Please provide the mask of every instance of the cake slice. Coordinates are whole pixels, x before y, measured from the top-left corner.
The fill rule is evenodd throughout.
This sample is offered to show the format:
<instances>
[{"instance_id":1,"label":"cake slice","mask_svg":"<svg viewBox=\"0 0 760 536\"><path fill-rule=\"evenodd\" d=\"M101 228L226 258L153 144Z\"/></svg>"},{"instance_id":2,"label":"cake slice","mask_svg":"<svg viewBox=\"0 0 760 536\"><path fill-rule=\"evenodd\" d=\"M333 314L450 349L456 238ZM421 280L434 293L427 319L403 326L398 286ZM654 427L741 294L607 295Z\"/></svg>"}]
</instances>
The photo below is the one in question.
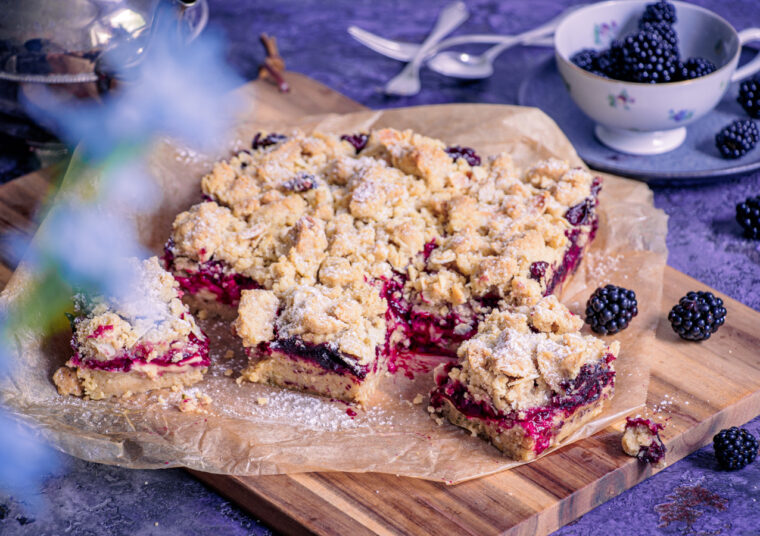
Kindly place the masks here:
<instances>
[{"instance_id":1,"label":"cake slice","mask_svg":"<svg viewBox=\"0 0 760 536\"><path fill-rule=\"evenodd\" d=\"M435 372L436 386L431 394L429 412L445 416L450 421L488 440L501 451L516 460L531 460L547 449L557 444L600 413L604 402L613 396L615 372L613 364L619 349L617 341L608 345L596 337L580 335L583 319L574 315L552 295L531 306L521 306L508 311L494 311L481 323L477 335L462 344L458 350L459 362L439 366Z\"/></svg>"},{"instance_id":2,"label":"cake slice","mask_svg":"<svg viewBox=\"0 0 760 536\"><path fill-rule=\"evenodd\" d=\"M201 380L209 364L208 340L184 304L180 300L179 285L173 277L161 267L157 258L153 257L143 261L129 260L132 278L118 297L97 297L90 299L80 295L75 298L75 314L71 315L73 355L66 364L55 372L53 379L60 393L99 399L130 394L167 387L191 385Z\"/></svg>"},{"instance_id":3,"label":"cake slice","mask_svg":"<svg viewBox=\"0 0 760 536\"><path fill-rule=\"evenodd\" d=\"M322 286L295 286L279 298L274 292L265 290L244 290L234 328L247 350L251 364L242 374L242 379L294 389L364 405L373 391L379 371L383 370L385 339L384 303L371 285L347 290Z\"/></svg>"}]
</instances>

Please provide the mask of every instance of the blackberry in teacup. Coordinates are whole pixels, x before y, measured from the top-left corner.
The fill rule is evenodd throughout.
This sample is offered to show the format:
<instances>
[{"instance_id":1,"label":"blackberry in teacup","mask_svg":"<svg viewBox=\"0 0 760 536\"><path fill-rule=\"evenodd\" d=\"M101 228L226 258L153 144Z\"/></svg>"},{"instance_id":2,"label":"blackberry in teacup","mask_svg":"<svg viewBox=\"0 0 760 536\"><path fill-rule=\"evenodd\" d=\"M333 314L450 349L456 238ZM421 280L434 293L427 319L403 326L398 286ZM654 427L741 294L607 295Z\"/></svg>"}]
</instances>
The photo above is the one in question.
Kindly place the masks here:
<instances>
[{"instance_id":1,"label":"blackberry in teacup","mask_svg":"<svg viewBox=\"0 0 760 536\"><path fill-rule=\"evenodd\" d=\"M659 0L658 2L647 5L643 14L640 20L642 22L648 22L659 23L664 22L671 25L678 21L677 19L675 6L666 0Z\"/></svg>"}]
</instances>

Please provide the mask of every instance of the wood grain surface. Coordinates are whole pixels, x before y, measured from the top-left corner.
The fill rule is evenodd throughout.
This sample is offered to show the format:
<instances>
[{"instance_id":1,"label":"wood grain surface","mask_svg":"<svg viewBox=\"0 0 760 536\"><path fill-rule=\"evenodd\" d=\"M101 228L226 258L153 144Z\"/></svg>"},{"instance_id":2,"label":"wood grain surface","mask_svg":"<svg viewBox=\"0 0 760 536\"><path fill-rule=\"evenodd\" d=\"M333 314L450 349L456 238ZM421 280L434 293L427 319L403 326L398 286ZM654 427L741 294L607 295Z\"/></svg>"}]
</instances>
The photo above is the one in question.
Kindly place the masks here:
<instances>
[{"instance_id":1,"label":"wood grain surface","mask_svg":"<svg viewBox=\"0 0 760 536\"><path fill-rule=\"evenodd\" d=\"M193 474L276 529L287 534L351 535L380 534L446 535L547 534L652 475L653 469L621 453L621 423L584 440L579 441L528 465L454 486L385 474L313 473L257 477L235 477L195 472ZM727 426L743 424L760 412L760 314L720 293L713 291L725 300L729 315L725 326L708 341L698 344L679 340L665 320L658 327L647 405L668 421L662 436L669 450L666 460L669 465L708 443L716 431ZM351 112L363 109L361 105L304 76L288 72L291 94L280 94L268 83L254 81L241 90L254 97L257 116L263 119L278 119L325 112ZM31 220L35 208L61 170L46 170L20 178L0 187L0 233L10 229L29 234L35 227ZM667 266L661 307L664 318L672 305L688 290L707 289L705 285ZM15 263L7 250L0 247L0 287L7 282Z\"/></svg>"}]
</instances>

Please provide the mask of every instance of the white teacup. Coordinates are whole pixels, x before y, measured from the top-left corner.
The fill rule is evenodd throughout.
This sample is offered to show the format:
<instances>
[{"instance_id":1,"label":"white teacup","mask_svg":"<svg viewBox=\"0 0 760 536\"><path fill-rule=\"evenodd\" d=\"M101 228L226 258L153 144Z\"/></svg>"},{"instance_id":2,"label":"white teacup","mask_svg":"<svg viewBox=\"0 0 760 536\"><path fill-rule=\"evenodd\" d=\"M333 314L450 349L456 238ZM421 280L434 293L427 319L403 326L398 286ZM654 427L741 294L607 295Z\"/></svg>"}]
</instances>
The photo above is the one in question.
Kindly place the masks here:
<instances>
[{"instance_id":1,"label":"white teacup","mask_svg":"<svg viewBox=\"0 0 760 536\"><path fill-rule=\"evenodd\" d=\"M694 122L712 110L720 101L731 83L747 77L760 70L760 54L741 68L736 69L742 45L750 41L760 40L760 28L751 28L738 32L725 20L707 9L686 2L673 1L677 15L676 31L682 58L697 56L706 58L718 67L714 73L692 80L660 84L647 84L610 80L583 70L569 61L573 54L585 48L606 49L614 39L620 38L636 30L639 19L650 0L614 0L586 6L568 15L557 28L554 41L557 66L572 98L582 111L598 123L594 132L602 143L618 151L634 154L657 154L676 149L686 138L685 125Z\"/></svg>"}]
</instances>

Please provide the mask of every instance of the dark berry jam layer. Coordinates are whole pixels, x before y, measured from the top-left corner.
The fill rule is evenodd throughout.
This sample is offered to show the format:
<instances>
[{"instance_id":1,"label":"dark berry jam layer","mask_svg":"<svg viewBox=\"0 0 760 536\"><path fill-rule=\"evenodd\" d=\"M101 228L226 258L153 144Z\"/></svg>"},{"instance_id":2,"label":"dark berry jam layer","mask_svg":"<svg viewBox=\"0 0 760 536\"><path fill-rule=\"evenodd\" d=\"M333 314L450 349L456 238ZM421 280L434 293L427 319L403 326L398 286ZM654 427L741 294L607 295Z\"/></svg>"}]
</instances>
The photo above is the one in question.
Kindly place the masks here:
<instances>
[{"instance_id":1,"label":"dark berry jam layer","mask_svg":"<svg viewBox=\"0 0 760 536\"><path fill-rule=\"evenodd\" d=\"M561 263L554 268L552 279L546 283L545 295L549 295L564 282L566 278L578 268L586 245L592 242L598 229L598 217L596 213L596 208L598 201L596 197L601 188L601 183L596 177L591 189L593 196L585 199L582 203L568 209L565 217L575 227L564 232L571 243L564 255ZM534 263L531 267L531 277L540 281L539 273L534 274ZM540 272L542 278L546 269L540 271L537 266L536 272ZM587 225L590 229L586 231L581 228ZM587 240L580 241L585 235Z\"/></svg>"},{"instance_id":2,"label":"dark berry jam layer","mask_svg":"<svg viewBox=\"0 0 760 536\"><path fill-rule=\"evenodd\" d=\"M557 431L555 420L557 416L566 419L582 408L599 400L605 388L614 386L615 372L607 366L614 358L610 353L605 361L593 365L589 364L584 365L575 379L562 383L562 393L554 393L550 404L518 412L514 411L506 413L500 411L487 401L476 401L471 398L465 385L460 382L451 380L448 374L455 365L450 363L444 367L443 372L436 377L437 386L431 394L430 404L435 408L441 408L447 399L460 413L471 419L475 419L498 425L499 430L506 430L518 426L523 428L524 434L535 440L534 451L538 455L549 446Z\"/></svg>"},{"instance_id":3,"label":"dark berry jam layer","mask_svg":"<svg viewBox=\"0 0 760 536\"><path fill-rule=\"evenodd\" d=\"M240 300L242 290L260 288L258 284L251 278L225 269L225 265L220 261L209 261L197 264L197 269L191 272L184 270L180 273L174 266L173 242L170 238L166 245L163 259L166 269L171 272L180 285L183 291L193 295L204 289L212 293L220 303L232 306L237 306Z\"/></svg>"},{"instance_id":4,"label":"dark berry jam layer","mask_svg":"<svg viewBox=\"0 0 760 536\"><path fill-rule=\"evenodd\" d=\"M349 375L361 380L365 378L370 371L371 367L359 364L356 359L340 351L332 345L324 343L320 344L310 344L297 337L292 337L285 339L277 339L268 343L262 343L258 348L260 352L269 355L274 351L282 353L294 359L306 360L315 364L328 371L342 375Z\"/></svg>"},{"instance_id":5,"label":"dark berry jam layer","mask_svg":"<svg viewBox=\"0 0 760 536\"><path fill-rule=\"evenodd\" d=\"M79 367L112 372L130 372L135 364L146 365L154 365L159 367L178 366L206 367L210 365L209 352L209 344L207 338L200 339L191 333L188 342L181 347L175 348L173 343L169 344L169 350L160 356L149 361L147 358L155 348L151 343L138 343L128 351L123 351L110 360L106 361L91 359L82 359L79 353L75 334L70 342L75 354L71 359L72 363Z\"/></svg>"},{"instance_id":6,"label":"dark berry jam layer","mask_svg":"<svg viewBox=\"0 0 760 536\"><path fill-rule=\"evenodd\" d=\"M627 417L625 430L639 426L644 426L648 428L653 437L650 445L644 445L640 447L636 457L643 462L656 464L664 458L667 450L659 434L662 429L664 429L664 425L654 422L649 419L639 417L635 418Z\"/></svg>"},{"instance_id":7,"label":"dark berry jam layer","mask_svg":"<svg viewBox=\"0 0 760 536\"><path fill-rule=\"evenodd\" d=\"M390 357L390 366L398 352L428 353L454 356L459 343L472 337L477 331L478 324L484 314L476 314L470 306L461 307L459 311L451 309L446 315L436 315L416 307L405 297L403 292L406 276L402 274L395 274L393 279L383 279L381 289L381 296L386 299L388 306L385 316L387 329L385 353ZM401 339L394 344L391 340L400 331Z\"/></svg>"}]
</instances>

